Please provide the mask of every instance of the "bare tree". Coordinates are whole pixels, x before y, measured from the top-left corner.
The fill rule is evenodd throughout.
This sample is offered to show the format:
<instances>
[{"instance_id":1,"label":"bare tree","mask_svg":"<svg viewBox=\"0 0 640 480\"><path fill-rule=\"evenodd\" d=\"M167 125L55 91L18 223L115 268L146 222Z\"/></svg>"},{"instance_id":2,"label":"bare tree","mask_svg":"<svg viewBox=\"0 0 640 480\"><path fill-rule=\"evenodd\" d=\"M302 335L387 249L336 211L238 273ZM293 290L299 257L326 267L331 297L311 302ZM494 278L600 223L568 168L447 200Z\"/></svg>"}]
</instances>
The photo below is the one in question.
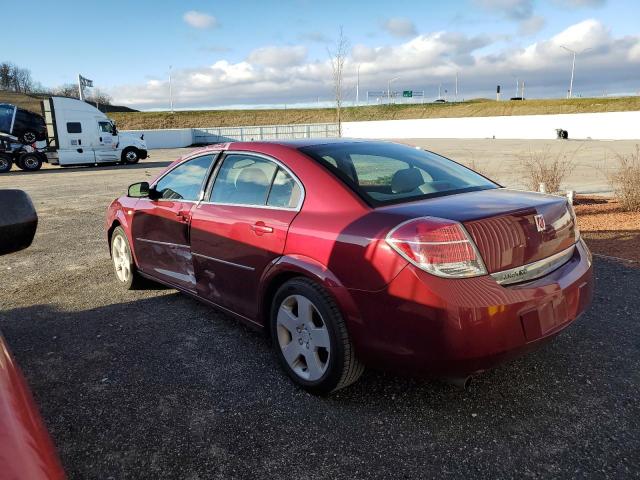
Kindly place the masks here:
<instances>
[{"instance_id":1,"label":"bare tree","mask_svg":"<svg viewBox=\"0 0 640 480\"><path fill-rule=\"evenodd\" d=\"M65 84L58 87L54 88L52 93L57 96L61 96L70 98L74 98L78 99L79 95L78 86L75 84ZM104 105L111 105L111 97L107 94L101 91L97 88L94 88L90 95L86 97L86 100L91 103L98 103Z\"/></svg>"},{"instance_id":2,"label":"bare tree","mask_svg":"<svg viewBox=\"0 0 640 480\"><path fill-rule=\"evenodd\" d=\"M31 77L31 73L28 69L19 67L9 62L2 62L0 65L0 89L18 92L27 93L33 91L35 85Z\"/></svg>"},{"instance_id":3,"label":"bare tree","mask_svg":"<svg viewBox=\"0 0 640 480\"><path fill-rule=\"evenodd\" d=\"M343 100L343 82L344 68L349 46L349 41L344 35L342 25L339 31L339 35L335 45L334 49L328 49L328 53L331 61L333 82L333 87L335 99L336 115L336 121L338 125L339 136L342 136L342 121L341 112Z\"/></svg>"}]
</instances>

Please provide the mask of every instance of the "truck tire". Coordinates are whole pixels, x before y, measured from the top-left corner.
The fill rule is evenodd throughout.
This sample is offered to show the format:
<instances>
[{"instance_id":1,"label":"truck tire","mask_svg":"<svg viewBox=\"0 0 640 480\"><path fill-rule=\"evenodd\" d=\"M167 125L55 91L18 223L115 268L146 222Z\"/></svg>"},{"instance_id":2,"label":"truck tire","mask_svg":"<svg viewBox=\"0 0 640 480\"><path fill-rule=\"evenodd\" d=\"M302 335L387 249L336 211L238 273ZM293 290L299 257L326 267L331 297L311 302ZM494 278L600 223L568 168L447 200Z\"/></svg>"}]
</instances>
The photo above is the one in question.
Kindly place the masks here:
<instances>
[{"instance_id":1,"label":"truck tire","mask_svg":"<svg viewBox=\"0 0 640 480\"><path fill-rule=\"evenodd\" d=\"M36 153L25 153L21 155L16 163L19 168L25 171L29 171L31 172L40 170L42 166L42 158Z\"/></svg>"},{"instance_id":2,"label":"truck tire","mask_svg":"<svg viewBox=\"0 0 640 480\"><path fill-rule=\"evenodd\" d=\"M140 156L139 152L136 148L132 147L127 147L122 151L121 159L122 163L127 164L135 164L139 162Z\"/></svg>"},{"instance_id":3,"label":"truck tire","mask_svg":"<svg viewBox=\"0 0 640 480\"><path fill-rule=\"evenodd\" d=\"M37 139L37 133L33 131L29 130L28 130L24 132L23 132L19 139L22 143L26 145L30 145L34 143Z\"/></svg>"},{"instance_id":4,"label":"truck tire","mask_svg":"<svg viewBox=\"0 0 640 480\"><path fill-rule=\"evenodd\" d=\"M13 161L10 155L4 154L0 154L0 173L5 173L10 171L12 167Z\"/></svg>"}]
</instances>

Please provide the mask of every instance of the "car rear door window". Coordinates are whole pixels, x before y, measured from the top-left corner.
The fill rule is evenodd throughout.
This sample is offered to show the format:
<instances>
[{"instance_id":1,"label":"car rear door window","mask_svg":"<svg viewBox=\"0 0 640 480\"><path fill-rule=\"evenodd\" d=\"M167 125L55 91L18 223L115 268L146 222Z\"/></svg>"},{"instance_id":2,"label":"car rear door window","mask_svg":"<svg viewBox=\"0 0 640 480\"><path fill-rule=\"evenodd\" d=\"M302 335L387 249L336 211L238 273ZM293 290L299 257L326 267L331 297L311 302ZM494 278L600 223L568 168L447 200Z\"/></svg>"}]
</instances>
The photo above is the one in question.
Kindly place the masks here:
<instances>
[{"instance_id":1,"label":"car rear door window","mask_svg":"<svg viewBox=\"0 0 640 480\"><path fill-rule=\"evenodd\" d=\"M214 182L211 201L215 203L221 203L241 205L255 205L262 206L266 205L272 183L279 167L274 162L255 156L240 154L231 154L226 156Z\"/></svg>"},{"instance_id":2,"label":"car rear door window","mask_svg":"<svg viewBox=\"0 0 640 480\"><path fill-rule=\"evenodd\" d=\"M296 208L298 205L301 197L302 191L300 186L288 172L279 167L270 190L267 202L267 206L286 208Z\"/></svg>"},{"instance_id":3,"label":"car rear door window","mask_svg":"<svg viewBox=\"0 0 640 480\"><path fill-rule=\"evenodd\" d=\"M181 164L162 177L157 183L155 187L156 191L160 194L160 199L173 200L198 201L210 166L213 160L213 155L205 155L193 159Z\"/></svg>"}]
</instances>

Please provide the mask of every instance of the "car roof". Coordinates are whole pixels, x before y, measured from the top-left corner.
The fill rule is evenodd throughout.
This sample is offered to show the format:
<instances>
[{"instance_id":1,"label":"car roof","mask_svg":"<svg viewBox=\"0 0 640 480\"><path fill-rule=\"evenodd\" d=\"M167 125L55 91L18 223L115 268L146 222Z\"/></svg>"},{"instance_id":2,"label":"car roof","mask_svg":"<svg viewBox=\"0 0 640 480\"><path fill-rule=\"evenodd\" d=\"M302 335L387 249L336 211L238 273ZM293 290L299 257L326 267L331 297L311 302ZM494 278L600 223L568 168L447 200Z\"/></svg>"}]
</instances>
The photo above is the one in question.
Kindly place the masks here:
<instances>
[{"instance_id":1,"label":"car roof","mask_svg":"<svg viewBox=\"0 0 640 480\"><path fill-rule=\"evenodd\" d=\"M382 143L382 140L374 140L351 138L306 138L302 139L280 140L244 141L235 141L209 145L199 148L196 152L201 153L209 151L215 151L239 149L250 149L253 147L257 148L261 146L272 146L276 145L281 146L298 149L311 146L326 145L360 143Z\"/></svg>"}]
</instances>

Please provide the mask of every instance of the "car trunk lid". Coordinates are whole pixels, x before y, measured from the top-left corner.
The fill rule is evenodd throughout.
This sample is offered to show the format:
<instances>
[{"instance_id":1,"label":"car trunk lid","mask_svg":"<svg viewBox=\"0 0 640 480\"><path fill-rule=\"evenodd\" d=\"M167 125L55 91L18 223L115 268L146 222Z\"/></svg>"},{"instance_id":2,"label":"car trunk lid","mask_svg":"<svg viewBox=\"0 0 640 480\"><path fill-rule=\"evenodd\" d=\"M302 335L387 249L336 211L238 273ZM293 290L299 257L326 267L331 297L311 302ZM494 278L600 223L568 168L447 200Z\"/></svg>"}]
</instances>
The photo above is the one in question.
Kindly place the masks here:
<instances>
[{"instance_id":1,"label":"car trunk lid","mask_svg":"<svg viewBox=\"0 0 640 480\"><path fill-rule=\"evenodd\" d=\"M390 206L379 209L392 213L401 214L407 218L429 216L455 220L463 224L474 241L490 274L529 264L549 257L570 247L575 243L576 229L571 211L566 199L562 197L502 189L490 189L474 192L440 197Z\"/></svg>"}]
</instances>

